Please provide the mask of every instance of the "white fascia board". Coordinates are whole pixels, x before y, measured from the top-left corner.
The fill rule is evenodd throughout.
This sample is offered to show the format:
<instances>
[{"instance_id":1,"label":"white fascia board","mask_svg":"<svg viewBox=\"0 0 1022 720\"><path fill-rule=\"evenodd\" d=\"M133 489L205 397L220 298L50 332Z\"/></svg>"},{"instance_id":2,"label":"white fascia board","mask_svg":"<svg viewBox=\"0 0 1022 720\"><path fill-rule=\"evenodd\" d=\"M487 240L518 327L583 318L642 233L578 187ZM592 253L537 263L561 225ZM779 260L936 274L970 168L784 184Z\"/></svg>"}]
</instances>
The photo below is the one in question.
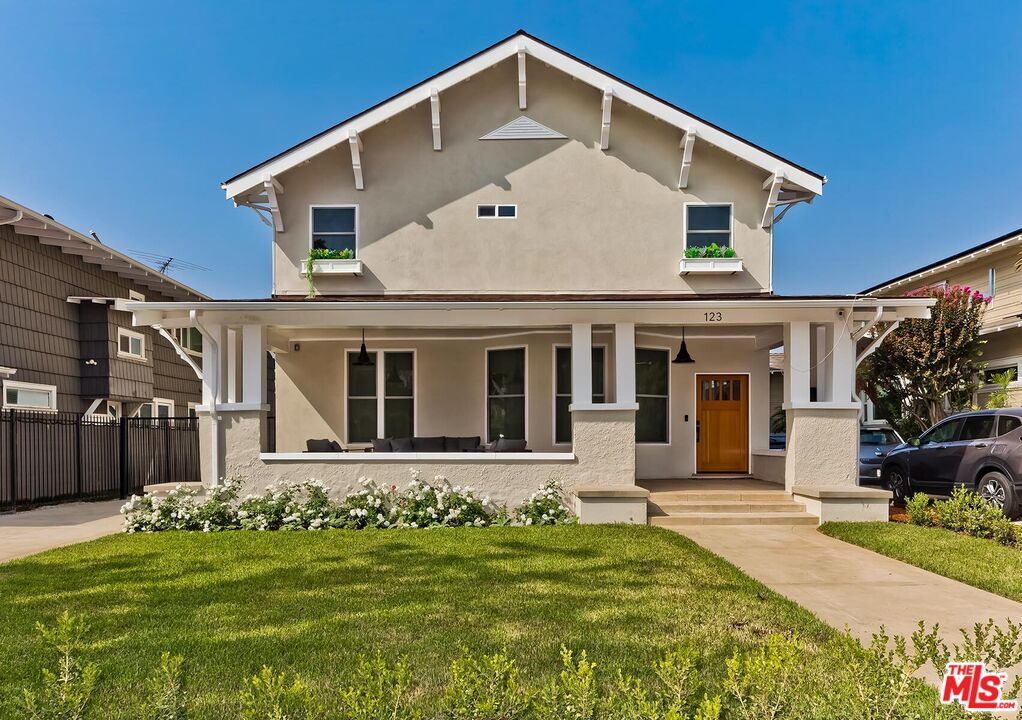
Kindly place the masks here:
<instances>
[{"instance_id":1,"label":"white fascia board","mask_svg":"<svg viewBox=\"0 0 1022 720\"><path fill-rule=\"evenodd\" d=\"M222 185L228 199L233 199L257 187L265 173L276 176L348 140L352 132L360 133L420 103L429 101L434 87L439 93L510 57L517 56L519 50L603 92L610 91L614 97L682 130L692 129L702 140L768 172L783 175L789 182L817 195L822 195L824 180L796 166L781 160L762 150L557 50L523 35L515 36L435 77L416 85L398 96L334 128L267 163L258 166L237 178Z\"/></svg>"}]
</instances>

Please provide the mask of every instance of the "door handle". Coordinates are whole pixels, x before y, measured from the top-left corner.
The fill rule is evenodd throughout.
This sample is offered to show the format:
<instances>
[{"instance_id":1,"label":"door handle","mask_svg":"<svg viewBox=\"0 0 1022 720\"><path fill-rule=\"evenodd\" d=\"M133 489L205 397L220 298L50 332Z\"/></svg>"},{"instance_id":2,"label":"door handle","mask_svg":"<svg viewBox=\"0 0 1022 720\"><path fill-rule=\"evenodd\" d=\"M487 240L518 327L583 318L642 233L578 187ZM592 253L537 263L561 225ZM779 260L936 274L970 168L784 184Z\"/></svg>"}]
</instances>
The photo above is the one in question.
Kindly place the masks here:
<instances>
[{"instance_id":1,"label":"door handle","mask_svg":"<svg viewBox=\"0 0 1022 720\"><path fill-rule=\"evenodd\" d=\"M975 447L980 448L985 448L989 445L988 444L984 442L985 443L979 443L975 444Z\"/></svg>"}]
</instances>

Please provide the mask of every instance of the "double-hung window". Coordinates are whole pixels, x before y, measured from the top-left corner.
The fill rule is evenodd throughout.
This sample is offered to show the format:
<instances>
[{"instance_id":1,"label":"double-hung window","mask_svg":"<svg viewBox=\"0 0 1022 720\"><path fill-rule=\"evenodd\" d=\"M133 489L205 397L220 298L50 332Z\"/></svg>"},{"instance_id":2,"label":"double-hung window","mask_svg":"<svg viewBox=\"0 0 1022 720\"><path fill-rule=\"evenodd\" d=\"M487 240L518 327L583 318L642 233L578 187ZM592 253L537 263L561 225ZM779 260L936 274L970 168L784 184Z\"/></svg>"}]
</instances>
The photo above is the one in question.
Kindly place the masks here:
<instances>
[{"instance_id":1,"label":"double-hung window","mask_svg":"<svg viewBox=\"0 0 1022 720\"><path fill-rule=\"evenodd\" d=\"M202 355L202 336L198 328L192 327L174 329L172 334L178 343L185 352L191 355Z\"/></svg>"},{"instance_id":2,"label":"double-hung window","mask_svg":"<svg viewBox=\"0 0 1022 720\"><path fill-rule=\"evenodd\" d=\"M641 348L636 348L636 396L639 408L636 414L636 443L667 443L669 436L669 377L670 359L668 350Z\"/></svg>"},{"instance_id":3,"label":"double-hung window","mask_svg":"<svg viewBox=\"0 0 1022 720\"><path fill-rule=\"evenodd\" d=\"M358 351L347 351L347 443L369 443L376 438L411 437L415 434L415 370L414 353L410 351L393 351L369 352L374 365L366 366L356 364Z\"/></svg>"},{"instance_id":4,"label":"double-hung window","mask_svg":"<svg viewBox=\"0 0 1022 720\"><path fill-rule=\"evenodd\" d=\"M686 208L686 248L699 247L707 247L713 244L723 247L730 247L732 230L732 206L728 204L716 204L706 205L688 204Z\"/></svg>"},{"instance_id":5,"label":"double-hung window","mask_svg":"<svg viewBox=\"0 0 1022 720\"><path fill-rule=\"evenodd\" d=\"M3 409L9 409L42 410L53 411L57 410L57 391L55 386L4 380L3 385Z\"/></svg>"},{"instance_id":6,"label":"double-hung window","mask_svg":"<svg viewBox=\"0 0 1022 720\"><path fill-rule=\"evenodd\" d=\"M572 396L571 347L557 346L555 352L555 443L570 443L572 439L571 419L569 409ZM602 403L606 401L605 388L605 347L595 345L592 349L592 403Z\"/></svg>"},{"instance_id":7,"label":"double-hung window","mask_svg":"<svg viewBox=\"0 0 1022 720\"><path fill-rule=\"evenodd\" d=\"M486 376L487 382L487 437L491 442L502 436L507 439L526 439L526 348L515 348L487 350Z\"/></svg>"},{"instance_id":8,"label":"double-hung window","mask_svg":"<svg viewBox=\"0 0 1022 720\"><path fill-rule=\"evenodd\" d=\"M140 360L145 360L145 336L140 333L122 328L118 328L118 356Z\"/></svg>"},{"instance_id":9,"label":"double-hung window","mask_svg":"<svg viewBox=\"0 0 1022 720\"><path fill-rule=\"evenodd\" d=\"M357 206L349 206L311 207L311 248L316 249L350 253L351 258L357 257Z\"/></svg>"}]
</instances>

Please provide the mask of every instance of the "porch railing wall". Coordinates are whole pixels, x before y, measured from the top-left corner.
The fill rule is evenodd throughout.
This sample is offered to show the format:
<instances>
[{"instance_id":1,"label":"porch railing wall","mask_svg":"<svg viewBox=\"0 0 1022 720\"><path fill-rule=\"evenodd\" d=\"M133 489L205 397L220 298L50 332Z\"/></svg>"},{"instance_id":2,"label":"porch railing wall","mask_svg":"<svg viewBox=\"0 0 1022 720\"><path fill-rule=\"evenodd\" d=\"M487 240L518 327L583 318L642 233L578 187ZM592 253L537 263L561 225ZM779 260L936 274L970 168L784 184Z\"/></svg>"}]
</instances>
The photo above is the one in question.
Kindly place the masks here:
<instances>
[{"instance_id":1,"label":"porch railing wall","mask_svg":"<svg viewBox=\"0 0 1022 720\"><path fill-rule=\"evenodd\" d=\"M195 482L201 480L197 418L108 418L101 416L85 416L74 413L5 410L0 413L0 511L10 511L45 503L122 497L141 492L145 485L167 482Z\"/></svg>"}]
</instances>

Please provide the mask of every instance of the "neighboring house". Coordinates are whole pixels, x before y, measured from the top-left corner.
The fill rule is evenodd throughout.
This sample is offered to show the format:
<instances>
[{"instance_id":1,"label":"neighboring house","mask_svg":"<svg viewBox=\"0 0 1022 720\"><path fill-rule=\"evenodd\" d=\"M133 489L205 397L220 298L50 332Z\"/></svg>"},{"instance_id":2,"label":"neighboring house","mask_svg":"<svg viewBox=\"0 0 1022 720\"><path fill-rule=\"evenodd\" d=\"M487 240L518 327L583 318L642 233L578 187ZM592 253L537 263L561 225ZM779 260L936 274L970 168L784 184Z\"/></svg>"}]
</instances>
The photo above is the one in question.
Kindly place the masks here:
<instances>
[{"instance_id":1,"label":"neighboring house","mask_svg":"<svg viewBox=\"0 0 1022 720\"><path fill-rule=\"evenodd\" d=\"M265 300L129 304L139 324L198 328L203 335L205 478L242 477L253 491L274 480L319 479L338 489L355 486L360 475L385 483L405 483L410 466L474 486L497 500L517 501L551 477L585 498L603 493L611 517L627 519L638 479L750 475L780 483L821 514L823 503L838 504L849 517L886 517L886 498L857 495L858 404L854 396L855 341L875 323L928 315L929 299L777 296L773 294L773 227L793 205L819 197L825 178L612 76L522 31L223 183L229 200L256 211L272 231L273 294ZM771 349L783 346L788 451L769 450ZM264 366L258 359L267 346L276 353L276 452L269 452ZM713 244L733 250L733 258L689 258L687 252ZM309 251L319 248L336 256L310 263L315 296L309 299ZM504 452L471 451L488 442Z\"/></svg>"},{"instance_id":2,"label":"neighboring house","mask_svg":"<svg viewBox=\"0 0 1022 720\"><path fill-rule=\"evenodd\" d=\"M904 296L928 287L957 285L970 287L993 298L986 309L980 333L985 342L982 360L988 364L975 401L981 407L995 388L990 376L1010 369L1015 372L1015 381L1010 385L1012 405L1022 405L1022 315L1022 274L1014 268L1022 253L1022 228L863 290L864 295L882 297Z\"/></svg>"},{"instance_id":3,"label":"neighboring house","mask_svg":"<svg viewBox=\"0 0 1022 720\"><path fill-rule=\"evenodd\" d=\"M3 388L3 409L60 411L105 416L187 416L201 400L201 387L195 371L155 328L132 326L132 318L122 305L129 300L167 302L208 300L205 295L53 219L0 196L0 378ZM201 358L201 335L195 330L175 330L186 357Z\"/></svg>"}]
</instances>

